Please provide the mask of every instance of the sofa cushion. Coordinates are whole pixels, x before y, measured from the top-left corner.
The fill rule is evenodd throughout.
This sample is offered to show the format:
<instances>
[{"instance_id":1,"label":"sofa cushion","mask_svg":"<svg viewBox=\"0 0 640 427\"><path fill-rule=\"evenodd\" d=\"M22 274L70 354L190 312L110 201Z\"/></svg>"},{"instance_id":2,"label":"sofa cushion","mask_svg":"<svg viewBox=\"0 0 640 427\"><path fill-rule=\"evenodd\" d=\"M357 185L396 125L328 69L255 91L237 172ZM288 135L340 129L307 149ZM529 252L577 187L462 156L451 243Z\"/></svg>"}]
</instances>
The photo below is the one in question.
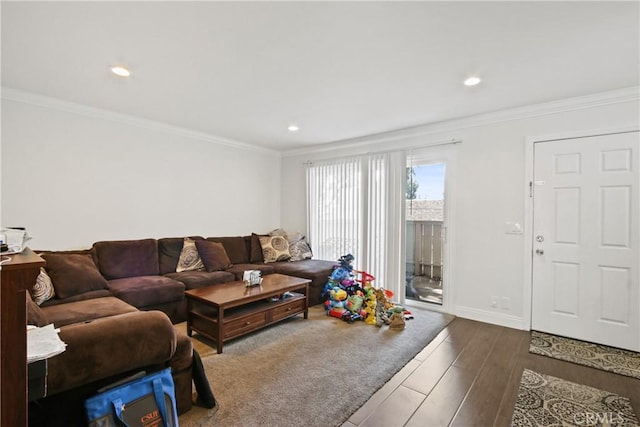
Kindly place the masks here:
<instances>
[{"instance_id":1,"label":"sofa cushion","mask_svg":"<svg viewBox=\"0 0 640 427\"><path fill-rule=\"evenodd\" d=\"M290 259L291 255L289 251L289 246L286 238L282 236L262 236L259 237L262 248L264 261L265 263L269 263L281 261L286 261Z\"/></svg>"},{"instance_id":2,"label":"sofa cushion","mask_svg":"<svg viewBox=\"0 0 640 427\"><path fill-rule=\"evenodd\" d=\"M176 349L176 332L169 318L163 313L155 311L135 311L128 313L96 319L87 323L77 323L61 328L60 337L67 345L66 351L48 360L48 374L47 378L48 396L96 381L157 365L163 365L169 362Z\"/></svg>"},{"instance_id":3,"label":"sofa cushion","mask_svg":"<svg viewBox=\"0 0 640 427\"><path fill-rule=\"evenodd\" d=\"M39 305L55 297L55 290L52 282L44 267L40 267L40 272L36 280L35 284L30 290L31 297L33 298L33 302Z\"/></svg>"},{"instance_id":4,"label":"sofa cushion","mask_svg":"<svg viewBox=\"0 0 640 427\"><path fill-rule=\"evenodd\" d=\"M107 280L117 279L140 276L159 275L157 241L154 239L143 239L141 240L117 241L107 241L97 242L93 245L98 262L98 266L100 271Z\"/></svg>"},{"instance_id":5,"label":"sofa cushion","mask_svg":"<svg viewBox=\"0 0 640 427\"><path fill-rule=\"evenodd\" d=\"M159 261L159 273L162 275L169 273L175 272L181 252L183 247L184 239L183 237L176 237L172 238L162 238L157 240ZM190 239L195 240L203 240L203 237L197 236L189 236Z\"/></svg>"},{"instance_id":6,"label":"sofa cushion","mask_svg":"<svg viewBox=\"0 0 640 427\"><path fill-rule=\"evenodd\" d=\"M42 309L35 303L31 297L31 295L27 292L26 298L27 306L27 325L34 325L38 327L42 327L47 325L50 323L46 315Z\"/></svg>"},{"instance_id":7,"label":"sofa cushion","mask_svg":"<svg viewBox=\"0 0 640 427\"><path fill-rule=\"evenodd\" d=\"M189 271L191 272L169 273L164 276L183 283L187 289L199 288L212 285L234 281L236 277L232 273L224 271L207 272L205 271Z\"/></svg>"},{"instance_id":8,"label":"sofa cushion","mask_svg":"<svg viewBox=\"0 0 640 427\"><path fill-rule=\"evenodd\" d=\"M41 304L41 307L47 307L53 305L65 304L70 302L81 301L95 298L110 297L114 295L106 288L104 289L96 290L87 292L62 299L58 298L54 298L47 301Z\"/></svg>"},{"instance_id":9,"label":"sofa cushion","mask_svg":"<svg viewBox=\"0 0 640 427\"><path fill-rule=\"evenodd\" d=\"M210 237L205 240L222 243L229 257L232 264L240 264L249 262L249 252L243 237L237 236L239 237Z\"/></svg>"},{"instance_id":10,"label":"sofa cushion","mask_svg":"<svg viewBox=\"0 0 640 427\"><path fill-rule=\"evenodd\" d=\"M140 276L136 277L109 280L108 287L115 296L132 305L139 308L178 301L184 297L184 292L185 288L184 284L165 276Z\"/></svg>"},{"instance_id":11,"label":"sofa cushion","mask_svg":"<svg viewBox=\"0 0 640 427\"><path fill-rule=\"evenodd\" d=\"M51 253L42 255L42 257L47 263L45 268L51 279L58 298L65 298L91 291L103 289L107 289L107 281L102 277L90 255L70 254L60 254Z\"/></svg>"},{"instance_id":12,"label":"sofa cushion","mask_svg":"<svg viewBox=\"0 0 640 427\"><path fill-rule=\"evenodd\" d=\"M54 323L55 327L60 327L74 323L85 322L100 318L118 315L120 314L138 311L136 308L117 298L110 296L105 297L48 306L42 309L50 323Z\"/></svg>"},{"instance_id":13,"label":"sofa cushion","mask_svg":"<svg viewBox=\"0 0 640 427\"><path fill-rule=\"evenodd\" d=\"M260 263L264 262L263 254L262 249L259 238L261 235L255 234L257 233L252 233L250 240L250 263Z\"/></svg>"},{"instance_id":14,"label":"sofa cushion","mask_svg":"<svg viewBox=\"0 0 640 427\"><path fill-rule=\"evenodd\" d=\"M334 266L338 263L330 261L308 259L294 262L278 262L270 264L274 269L275 273L279 273L287 275L305 278L317 283L318 282L326 283L333 270Z\"/></svg>"},{"instance_id":15,"label":"sofa cushion","mask_svg":"<svg viewBox=\"0 0 640 427\"><path fill-rule=\"evenodd\" d=\"M262 275L271 274L275 272L273 267L269 263L269 265L263 263L261 264L235 264L231 267L224 271L234 274L235 280L243 280L243 275L244 271L249 270L257 270L261 271Z\"/></svg>"},{"instance_id":16,"label":"sofa cushion","mask_svg":"<svg viewBox=\"0 0 640 427\"><path fill-rule=\"evenodd\" d=\"M195 241L189 238L184 238L183 247L181 251L177 266L175 272L194 271L201 271L205 270L205 266L202 261L197 248L195 244Z\"/></svg>"},{"instance_id":17,"label":"sofa cushion","mask_svg":"<svg viewBox=\"0 0 640 427\"><path fill-rule=\"evenodd\" d=\"M232 266L230 259L224 247L221 243L204 240L200 241L196 241L195 244L200 257L205 267L207 272L219 271L224 270Z\"/></svg>"}]
</instances>

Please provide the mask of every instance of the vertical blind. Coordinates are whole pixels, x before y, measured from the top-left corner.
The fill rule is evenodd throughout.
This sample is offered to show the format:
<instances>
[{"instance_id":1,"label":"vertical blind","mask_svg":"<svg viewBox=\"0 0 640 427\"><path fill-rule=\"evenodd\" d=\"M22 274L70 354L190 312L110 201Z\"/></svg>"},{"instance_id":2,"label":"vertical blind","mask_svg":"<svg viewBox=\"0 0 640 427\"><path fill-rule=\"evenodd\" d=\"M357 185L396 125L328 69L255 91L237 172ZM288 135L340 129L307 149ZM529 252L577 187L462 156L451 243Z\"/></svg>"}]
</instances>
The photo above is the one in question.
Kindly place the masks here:
<instances>
[{"instance_id":1,"label":"vertical blind","mask_svg":"<svg viewBox=\"0 0 640 427\"><path fill-rule=\"evenodd\" d=\"M381 279L385 276L387 253L387 246L386 242L387 238L388 200L388 162L387 155L371 155L368 160L368 178L367 182L368 186L367 196L367 245L368 249L365 262L367 271L369 271L376 277Z\"/></svg>"},{"instance_id":2,"label":"vertical blind","mask_svg":"<svg viewBox=\"0 0 640 427\"><path fill-rule=\"evenodd\" d=\"M317 162L307 166L308 233L316 258L336 261L342 255L349 253L355 255L354 268L364 270L376 276L375 286L390 289L401 299L401 274L402 210L404 206L405 153L380 153L345 159Z\"/></svg>"},{"instance_id":3,"label":"vertical blind","mask_svg":"<svg viewBox=\"0 0 640 427\"><path fill-rule=\"evenodd\" d=\"M362 225L362 168L361 161L356 158L326 162L314 163L307 168L308 224L308 234L316 258L328 260L336 260L342 255L349 253L355 256L356 260L361 259L363 234Z\"/></svg>"}]
</instances>

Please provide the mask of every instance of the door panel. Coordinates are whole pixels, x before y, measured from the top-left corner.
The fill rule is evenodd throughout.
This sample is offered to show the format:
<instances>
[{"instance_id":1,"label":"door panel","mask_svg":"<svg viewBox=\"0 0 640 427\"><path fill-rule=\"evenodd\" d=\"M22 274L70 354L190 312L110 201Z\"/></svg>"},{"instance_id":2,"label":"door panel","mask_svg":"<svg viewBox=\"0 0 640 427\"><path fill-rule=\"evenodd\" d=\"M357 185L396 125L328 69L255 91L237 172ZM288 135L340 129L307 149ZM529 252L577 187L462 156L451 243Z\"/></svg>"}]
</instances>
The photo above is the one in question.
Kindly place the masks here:
<instances>
[{"instance_id":1,"label":"door panel","mask_svg":"<svg viewBox=\"0 0 640 427\"><path fill-rule=\"evenodd\" d=\"M534 143L534 234L532 317L532 329L633 350L640 351L640 286L638 278L639 250L639 173L639 132L626 133Z\"/></svg>"},{"instance_id":2,"label":"door panel","mask_svg":"<svg viewBox=\"0 0 640 427\"><path fill-rule=\"evenodd\" d=\"M601 190L602 225L601 246L605 247L608 246L625 248L629 248L630 231L631 193L631 186L618 186L602 187Z\"/></svg>"},{"instance_id":3,"label":"door panel","mask_svg":"<svg viewBox=\"0 0 640 427\"><path fill-rule=\"evenodd\" d=\"M574 316L578 316L579 284L579 264L562 262L553 262L553 277L554 305L553 309L554 313Z\"/></svg>"}]
</instances>

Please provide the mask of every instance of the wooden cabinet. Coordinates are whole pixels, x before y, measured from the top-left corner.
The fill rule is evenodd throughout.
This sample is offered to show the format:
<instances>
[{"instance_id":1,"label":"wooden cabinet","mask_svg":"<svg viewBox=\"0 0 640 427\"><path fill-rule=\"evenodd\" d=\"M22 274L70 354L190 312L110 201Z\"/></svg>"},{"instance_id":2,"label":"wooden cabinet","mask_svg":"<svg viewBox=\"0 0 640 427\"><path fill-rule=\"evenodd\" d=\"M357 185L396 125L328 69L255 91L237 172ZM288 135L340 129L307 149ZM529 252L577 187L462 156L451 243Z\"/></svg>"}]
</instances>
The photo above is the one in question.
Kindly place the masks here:
<instances>
[{"instance_id":1,"label":"wooden cabinet","mask_svg":"<svg viewBox=\"0 0 640 427\"><path fill-rule=\"evenodd\" d=\"M22 253L9 255L11 260L1 265L0 295L0 378L0 426L27 426L27 373L26 350L26 291L34 285L40 269L45 264L44 260L27 248ZM2 260L6 260L7 256L2 255Z\"/></svg>"}]
</instances>

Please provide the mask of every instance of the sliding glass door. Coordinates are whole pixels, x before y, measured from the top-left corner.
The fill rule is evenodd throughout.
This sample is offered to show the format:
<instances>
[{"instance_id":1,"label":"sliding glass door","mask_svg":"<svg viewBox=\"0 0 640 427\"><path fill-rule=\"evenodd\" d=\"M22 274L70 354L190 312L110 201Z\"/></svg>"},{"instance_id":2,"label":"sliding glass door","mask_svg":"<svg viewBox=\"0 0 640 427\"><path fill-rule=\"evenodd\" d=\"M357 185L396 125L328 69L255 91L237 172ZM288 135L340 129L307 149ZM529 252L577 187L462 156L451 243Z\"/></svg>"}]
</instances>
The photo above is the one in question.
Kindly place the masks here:
<instances>
[{"instance_id":1,"label":"sliding glass door","mask_svg":"<svg viewBox=\"0 0 640 427\"><path fill-rule=\"evenodd\" d=\"M447 295L450 290L452 271L451 249L452 231L449 226L453 213L453 172L455 165L455 147L439 147L412 153L407 156L406 173L406 184L404 226L404 254L405 286L404 295L407 300L425 303L435 309L449 311Z\"/></svg>"},{"instance_id":2,"label":"sliding glass door","mask_svg":"<svg viewBox=\"0 0 640 427\"><path fill-rule=\"evenodd\" d=\"M445 180L446 163L426 163L424 164L411 164L407 166L407 192L405 213L406 223L406 291L405 296L410 299L442 305L443 297L443 285L444 239Z\"/></svg>"},{"instance_id":3,"label":"sliding glass door","mask_svg":"<svg viewBox=\"0 0 640 427\"><path fill-rule=\"evenodd\" d=\"M411 153L408 157L405 152L373 153L344 159L324 160L307 164L308 232L316 257L334 261L348 252L355 256L354 268L369 272L376 277L374 286L392 290L395 301L402 303L407 299L428 303L445 311L450 311L447 302L448 282L451 278L451 259L449 245L451 230L447 227L452 214L452 192L453 148L433 148Z\"/></svg>"}]
</instances>

